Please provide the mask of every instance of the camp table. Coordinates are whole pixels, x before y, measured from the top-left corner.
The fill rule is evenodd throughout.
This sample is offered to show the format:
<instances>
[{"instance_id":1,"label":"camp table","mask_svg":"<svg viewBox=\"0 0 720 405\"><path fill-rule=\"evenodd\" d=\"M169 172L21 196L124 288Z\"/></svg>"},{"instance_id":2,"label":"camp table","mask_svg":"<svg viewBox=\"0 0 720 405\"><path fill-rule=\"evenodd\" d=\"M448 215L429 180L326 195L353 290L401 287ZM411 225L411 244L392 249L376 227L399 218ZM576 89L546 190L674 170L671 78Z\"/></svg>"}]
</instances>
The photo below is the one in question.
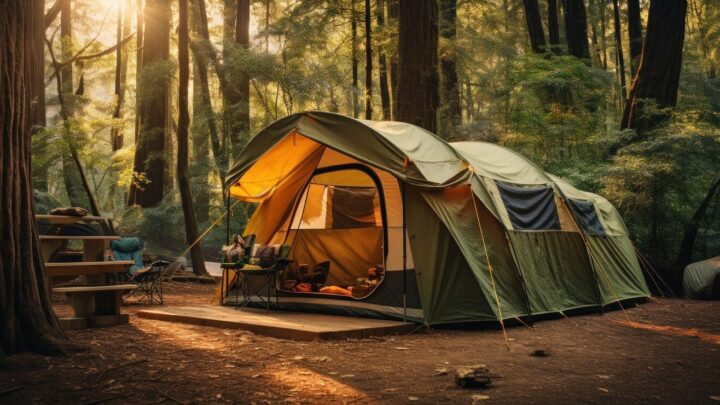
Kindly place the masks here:
<instances>
[{"instance_id":1,"label":"camp table","mask_svg":"<svg viewBox=\"0 0 720 405\"><path fill-rule=\"evenodd\" d=\"M266 312L269 311L272 291L274 290L276 305L278 305L277 287L276 283L278 274L284 270L288 264L295 261L291 259L279 258L272 267L260 269L254 269L234 268L231 266L223 265L224 270L232 269L237 273L244 276L237 287L235 305L236 309L244 309L256 296L262 302L266 304ZM259 283L255 285L251 285L247 280L251 277L256 277L260 279ZM243 297L241 303L239 299L240 293L240 288L242 288ZM265 287L267 291L266 297L262 294Z\"/></svg>"}]
</instances>

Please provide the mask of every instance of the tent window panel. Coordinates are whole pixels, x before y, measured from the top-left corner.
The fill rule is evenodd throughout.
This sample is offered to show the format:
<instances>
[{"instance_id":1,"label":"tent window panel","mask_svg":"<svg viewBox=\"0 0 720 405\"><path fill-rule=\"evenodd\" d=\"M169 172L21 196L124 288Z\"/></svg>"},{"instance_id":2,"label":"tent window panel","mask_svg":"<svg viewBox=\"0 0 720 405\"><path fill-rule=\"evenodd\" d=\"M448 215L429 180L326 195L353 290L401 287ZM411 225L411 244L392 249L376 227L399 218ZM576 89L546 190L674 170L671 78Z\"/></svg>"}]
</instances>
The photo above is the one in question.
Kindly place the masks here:
<instances>
[{"instance_id":1,"label":"tent window panel","mask_svg":"<svg viewBox=\"0 0 720 405\"><path fill-rule=\"evenodd\" d=\"M606 233L599 219L593 202L569 198L568 199L569 204L575 216L587 234L597 236L604 236Z\"/></svg>"},{"instance_id":2,"label":"tent window panel","mask_svg":"<svg viewBox=\"0 0 720 405\"><path fill-rule=\"evenodd\" d=\"M377 190L374 188L359 188L329 187L329 201L331 201L332 226L328 227L334 229L352 229L376 226L375 209L375 201L377 197Z\"/></svg>"},{"instance_id":3,"label":"tent window panel","mask_svg":"<svg viewBox=\"0 0 720 405\"><path fill-rule=\"evenodd\" d=\"M554 193L552 188L546 186L532 187L519 187L502 182L496 181L500 194L502 200L507 210L509 217L514 229L519 230L560 230L561 227L556 205L554 199Z\"/></svg>"}]
</instances>

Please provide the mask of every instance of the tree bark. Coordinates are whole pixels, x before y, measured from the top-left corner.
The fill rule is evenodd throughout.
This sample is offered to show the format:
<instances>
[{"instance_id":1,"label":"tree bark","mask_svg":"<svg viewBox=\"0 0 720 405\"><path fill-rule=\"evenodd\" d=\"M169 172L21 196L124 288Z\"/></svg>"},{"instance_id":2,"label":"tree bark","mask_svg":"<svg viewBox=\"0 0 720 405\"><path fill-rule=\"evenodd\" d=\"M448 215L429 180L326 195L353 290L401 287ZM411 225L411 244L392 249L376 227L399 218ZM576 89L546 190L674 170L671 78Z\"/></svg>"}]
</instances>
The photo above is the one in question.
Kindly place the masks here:
<instances>
[{"instance_id":1,"label":"tree bark","mask_svg":"<svg viewBox=\"0 0 720 405\"><path fill-rule=\"evenodd\" d=\"M358 49L357 26L356 0L351 0L351 31L352 73L352 101L353 117L358 119L359 114L358 83Z\"/></svg>"},{"instance_id":2,"label":"tree bark","mask_svg":"<svg viewBox=\"0 0 720 405\"><path fill-rule=\"evenodd\" d=\"M58 90L60 98L65 101L59 106L64 112L60 115L65 116L62 128L64 138L73 144L75 135L72 131L72 125L67 121L74 118L76 99L73 89L73 66L71 62L62 66L60 70L60 85ZM62 157L63 179L69 201L72 206L88 207L88 201L85 197L82 191L82 181L77 167L74 163L70 150L63 149ZM61 21L61 26L60 30L61 38L61 53L63 60L69 60L72 56L72 43L73 39L72 30L72 1L67 1L62 4L60 17Z\"/></svg>"},{"instance_id":3,"label":"tree bark","mask_svg":"<svg viewBox=\"0 0 720 405\"><path fill-rule=\"evenodd\" d=\"M142 71L142 60L144 40L144 0L136 0L136 85L137 83ZM135 133L134 132L136 148L140 137L140 116L139 112L141 108L140 98L136 96ZM136 95L137 93L137 87L136 89Z\"/></svg>"},{"instance_id":4,"label":"tree bark","mask_svg":"<svg viewBox=\"0 0 720 405\"><path fill-rule=\"evenodd\" d=\"M603 70L607 70L607 40L606 42L607 34L606 11L606 0L598 0L598 4L600 19L601 29L600 27L601 35L600 43L602 50L602 66Z\"/></svg>"},{"instance_id":5,"label":"tree bark","mask_svg":"<svg viewBox=\"0 0 720 405\"><path fill-rule=\"evenodd\" d=\"M126 0L124 18L122 7L118 5L116 36L117 40L116 53L115 80L114 86L115 102L115 106L113 114L113 119L118 120L122 118L122 110L124 99L127 71L127 57L123 56L122 47L123 36L129 34L130 28L129 7L130 1ZM111 131L111 144L113 152L123 148L123 131L119 123L115 122Z\"/></svg>"},{"instance_id":6,"label":"tree bark","mask_svg":"<svg viewBox=\"0 0 720 405\"><path fill-rule=\"evenodd\" d=\"M373 68L372 63L373 59L372 52L372 28L371 23L372 21L370 0L365 0L365 52L366 56L365 77L365 119L372 120L372 72Z\"/></svg>"},{"instance_id":7,"label":"tree bark","mask_svg":"<svg viewBox=\"0 0 720 405\"><path fill-rule=\"evenodd\" d=\"M226 136L230 141L229 146L232 158L236 159L244 147L249 137L250 123L250 105L249 101L250 93L250 78L244 68L236 69L237 74L233 78L234 85L229 90L229 104L225 107L230 109L229 117L226 113L226 119L230 118L230 122L226 124L227 131ZM236 11L235 34L235 45L238 51L245 52L249 49L250 41L249 29L250 25L250 0L237 0Z\"/></svg>"},{"instance_id":8,"label":"tree bark","mask_svg":"<svg viewBox=\"0 0 720 405\"><path fill-rule=\"evenodd\" d=\"M146 0L143 19L145 27L143 40L142 69L138 78L140 106L138 113L140 117L140 133L136 148L133 167L133 181L129 190L128 205L138 204L143 208L157 206L163 198L166 159L165 150L168 115L168 103L170 78L168 65L170 18L171 12L169 0Z\"/></svg>"},{"instance_id":9,"label":"tree bark","mask_svg":"<svg viewBox=\"0 0 720 405\"><path fill-rule=\"evenodd\" d=\"M694 247L701 221L703 220L710 205L712 200L716 193L720 193L720 176L715 179L701 203L696 209L690 221L686 224L677 259L676 260L676 266L681 276L685 267L693 261L693 253Z\"/></svg>"},{"instance_id":10,"label":"tree bark","mask_svg":"<svg viewBox=\"0 0 720 405\"><path fill-rule=\"evenodd\" d=\"M537 0L523 0L523 4L525 13L527 27L531 48L534 53L544 53L546 46L545 38L539 6Z\"/></svg>"},{"instance_id":11,"label":"tree bark","mask_svg":"<svg viewBox=\"0 0 720 405\"><path fill-rule=\"evenodd\" d=\"M190 0L191 14L190 12L192 38L190 40L190 46L193 56L193 68L192 129L191 133L192 143L192 157L191 176L193 180L192 192L197 203L195 212L198 222L202 224L207 223L209 218L210 198L209 176L211 168L210 164L209 131L211 126L217 131L214 115L210 101L207 72L208 60L202 53L203 45L202 23L200 13L205 13L204 0ZM224 175L220 174L221 180Z\"/></svg>"},{"instance_id":12,"label":"tree bark","mask_svg":"<svg viewBox=\"0 0 720 405\"><path fill-rule=\"evenodd\" d=\"M391 53L389 58L390 82L390 92L391 96L390 107L392 119L396 120L397 110L397 86L398 58L397 49ZM388 22L396 31L398 24L398 19L399 9L398 0L387 0L388 16Z\"/></svg>"},{"instance_id":13,"label":"tree bark","mask_svg":"<svg viewBox=\"0 0 720 405\"><path fill-rule=\"evenodd\" d=\"M382 120L391 120L391 106L388 70L388 63L386 53L382 46L378 51L380 93L382 110ZM377 7L377 20L378 30L381 31L385 28L385 0L378 0Z\"/></svg>"},{"instance_id":14,"label":"tree bark","mask_svg":"<svg viewBox=\"0 0 720 405\"><path fill-rule=\"evenodd\" d=\"M629 44L631 72L631 77L634 77L637 71L640 61L642 52L643 42L641 15L639 0L628 0L627 10L628 18Z\"/></svg>"},{"instance_id":15,"label":"tree bark","mask_svg":"<svg viewBox=\"0 0 720 405\"><path fill-rule=\"evenodd\" d=\"M29 73L30 77L28 83L32 97L30 115L31 134L34 136L45 128L47 124L45 102L45 56L44 52L45 46L45 32L44 11L42 7L31 7L35 13L31 22L31 35L27 38L33 45L33 52L32 59L34 62ZM34 188L41 191L48 192L48 164L41 166L33 166L33 172ZM47 141L42 138L37 138L36 144L39 151L44 154L47 148Z\"/></svg>"},{"instance_id":16,"label":"tree bark","mask_svg":"<svg viewBox=\"0 0 720 405\"><path fill-rule=\"evenodd\" d=\"M438 47L438 5L436 0L399 0L399 45L398 78L398 109L397 120L407 122L423 128L431 132L436 132L436 118L439 102Z\"/></svg>"},{"instance_id":17,"label":"tree bark","mask_svg":"<svg viewBox=\"0 0 720 405\"><path fill-rule=\"evenodd\" d=\"M589 0L588 4L590 12L589 15L589 24L591 31L591 45L592 49L593 65L600 67L602 66L602 60L600 47L598 43L597 24L597 18L593 18L593 13L598 10L597 3L596 5L597 0Z\"/></svg>"},{"instance_id":18,"label":"tree bark","mask_svg":"<svg viewBox=\"0 0 720 405\"><path fill-rule=\"evenodd\" d=\"M614 24L614 32L616 43L616 50L617 70L621 91L621 107L625 102L627 98L626 80L625 71L624 54L622 44L622 37L619 7L618 0L613 0Z\"/></svg>"},{"instance_id":19,"label":"tree bark","mask_svg":"<svg viewBox=\"0 0 720 405\"><path fill-rule=\"evenodd\" d=\"M0 140L3 150L0 154L0 195L4 196L0 213L0 315L0 363L8 355L24 351L33 351L48 354L62 353L67 338L60 328L54 313L45 282L44 268L33 211L33 193L31 181L31 138L30 133L32 105L35 94L32 82L36 65L38 28L34 24L42 24L43 19L38 19L45 5L42 0L8 0L3 3L3 11L0 15L0 43L4 44L0 49L0 116L4 117L0 122Z\"/></svg>"},{"instance_id":20,"label":"tree bark","mask_svg":"<svg viewBox=\"0 0 720 405\"><path fill-rule=\"evenodd\" d=\"M178 47L178 56L179 72L178 107L179 111L177 137L178 154L177 159L177 171L178 189L180 194L184 217L186 240L190 248L193 272L198 275L206 276L208 274L205 268L205 264L200 244L196 242L199 236L193 203L188 165L189 153L188 143L189 123L188 92L189 70L189 58L188 45L189 41L188 14L188 0L179 0Z\"/></svg>"},{"instance_id":21,"label":"tree bark","mask_svg":"<svg viewBox=\"0 0 720 405\"><path fill-rule=\"evenodd\" d=\"M440 122L439 135L447 140L451 140L455 133L456 128L461 125L462 121L460 98L460 91L458 82L456 40L457 30L457 5L456 0L441 0L440 5L440 15L439 19L440 29L440 35L443 39L440 59L441 86L440 97L441 97L439 118Z\"/></svg>"},{"instance_id":22,"label":"tree bark","mask_svg":"<svg viewBox=\"0 0 720 405\"><path fill-rule=\"evenodd\" d=\"M632 85L628 99L625 105L621 127L635 129L639 140L643 137L645 133L664 123L669 117L668 109L675 107L677 100L677 95L682 61L682 57L685 29L685 20L687 9L687 0L675 0L673 1L652 1L650 6L648 23L640 65ZM648 101L656 105L649 107Z\"/></svg>"},{"instance_id":23,"label":"tree bark","mask_svg":"<svg viewBox=\"0 0 720 405\"><path fill-rule=\"evenodd\" d=\"M566 32L569 54L586 60L590 58L587 28L587 18L584 0L566 0L565 5L565 18Z\"/></svg>"},{"instance_id":24,"label":"tree bark","mask_svg":"<svg viewBox=\"0 0 720 405\"><path fill-rule=\"evenodd\" d=\"M560 35L558 17L558 9L557 0L548 0L547 12L548 16L548 22L549 42L552 50L556 55L561 53L560 39Z\"/></svg>"}]
</instances>

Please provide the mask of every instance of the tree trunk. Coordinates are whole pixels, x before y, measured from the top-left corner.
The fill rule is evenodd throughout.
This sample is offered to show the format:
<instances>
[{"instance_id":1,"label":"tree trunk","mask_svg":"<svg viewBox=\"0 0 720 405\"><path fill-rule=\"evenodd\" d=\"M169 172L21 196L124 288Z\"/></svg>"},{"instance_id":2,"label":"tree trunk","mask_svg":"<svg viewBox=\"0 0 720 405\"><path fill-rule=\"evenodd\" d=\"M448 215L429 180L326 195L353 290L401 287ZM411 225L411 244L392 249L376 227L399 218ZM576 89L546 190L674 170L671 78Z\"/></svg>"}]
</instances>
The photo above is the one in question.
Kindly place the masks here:
<instances>
[{"instance_id":1,"label":"tree trunk","mask_svg":"<svg viewBox=\"0 0 720 405\"><path fill-rule=\"evenodd\" d=\"M590 12L589 23L591 30L591 41L593 61L593 65L600 67L602 66L602 60L600 47L598 43L597 24L597 18L593 18L593 15L598 9L596 2L598 0L589 0L588 4Z\"/></svg>"},{"instance_id":2,"label":"tree trunk","mask_svg":"<svg viewBox=\"0 0 720 405\"><path fill-rule=\"evenodd\" d=\"M230 97L229 100L230 116L229 114L230 123L225 125L229 132L226 132L226 139L230 140L229 144L231 155L233 159L237 158L247 142L249 137L250 123L250 105L249 101L250 93L250 77L243 68L239 68L233 80L234 84L229 92ZM249 49L250 41L249 31L250 23L250 0L237 0L236 11L235 34L235 44L240 52L244 52Z\"/></svg>"},{"instance_id":3,"label":"tree trunk","mask_svg":"<svg viewBox=\"0 0 720 405\"><path fill-rule=\"evenodd\" d=\"M382 109L383 112L382 117L383 120L391 120L391 106L388 72L388 65L386 53L381 46L378 53L380 93ZM385 28L385 0L378 0L377 9L377 20L378 30L381 31Z\"/></svg>"},{"instance_id":4,"label":"tree trunk","mask_svg":"<svg viewBox=\"0 0 720 405\"><path fill-rule=\"evenodd\" d=\"M60 328L53 310L45 280L44 268L33 211L33 194L31 180L31 141L30 130L33 99L36 95L32 82L35 77L38 29L34 24L42 24L43 20L37 17L43 13L44 2L40 0L8 0L3 3L3 11L0 15L0 43L4 44L0 49L0 114L4 119L0 120L0 136L4 151L0 155L0 193L3 197L3 208L0 212L0 276L0 363L8 355L24 351L33 351L48 354L62 353L66 337Z\"/></svg>"},{"instance_id":5,"label":"tree trunk","mask_svg":"<svg viewBox=\"0 0 720 405\"><path fill-rule=\"evenodd\" d=\"M458 84L456 40L457 30L457 5L456 0L444 0L440 2L440 35L443 39L442 44L443 49L440 50L441 90L440 94L441 100L440 105L441 105L439 117L440 122L439 135L448 141L453 138L456 128L461 125L462 121L460 99L460 90Z\"/></svg>"},{"instance_id":6,"label":"tree trunk","mask_svg":"<svg viewBox=\"0 0 720 405\"><path fill-rule=\"evenodd\" d=\"M685 227L683 238L681 242L678 256L676 261L676 265L681 277L685 267L693 261L693 253L694 247L701 221L703 220L715 194L720 192L720 175L713 182L702 202L696 209L689 223Z\"/></svg>"},{"instance_id":7,"label":"tree trunk","mask_svg":"<svg viewBox=\"0 0 720 405\"><path fill-rule=\"evenodd\" d=\"M136 3L136 85L137 83L142 71L142 60L144 40L144 0L137 0ZM136 96L135 133L135 140L136 148L140 137L140 116L139 112L141 108L140 98ZM136 89L136 95L137 93L137 87Z\"/></svg>"},{"instance_id":8,"label":"tree trunk","mask_svg":"<svg viewBox=\"0 0 720 405\"><path fill-rule=\"evenodd\" d=\"M372 54L372 29L371 24L372 20L370 0L365 0L365 52L366 56L365 77L365 119L370 120L372 119L372 69L373 71L372 63L373 59Z\"/></svg>"},{"instance_id":9,"label":"tree trunk","mask_svg":"<svg viewBox=\"0 0 720 405\"><path fill-rule=\"evenodd\" d=\"M128 205L138 204L142 207L156 207L163 199L165 167L165 140L166 136L170 77L170 69L168 65L170 24L170 0L146 0L144 10L145 37L142 58L142 69L138 78L138 96L141 105L138 113L140 117L140 133L136 148L133 167L133 180L129 192Z\"/></svg>"},{"instance_id":10,"label":"tree trunk","mask_svg":"<svg viewBox=\"0 0 720 405\"><path fill-rule=\"evenodd\" d=\"M399 0L399 35L398 88L398 109L397 120L407 122L421 127L431 132L436 132L436 116L439 103L438 52L438 5L436 0Z\"/></svg>"},{"instance_id":11,"label":"tree trunk","mask_svg":"<svg viewBox=\"0 0 720 405\"><path fill-rule=\"evenodd\" d=\"M531 48L534 53L544 53L546 46L545 37L540 12L537 0L523 0L523 4L525 12L526 21L530 42Z\"/></svg>"},{"instance_id":12,"label":"tree trunk","mask_svg":"<svg viewBox=\"0 0 720 405\"><path fill-rule=\"evenodd\" d=\"M205 12L204 5L204 0L190 0L190 6L191 30L193 37L190 41L190 47L193 52L193 72L192 129L191 133L192 141L192 160L191 175L193 179L193 185L192 192L197 203L195 212L198 222L202 224L207 223L209 218L210 198L209 173L211 169L209 161L209 128L211 124L216 132L213 109L210 103L207 70L208 62L202 54L202 43L203 39L200 12ZM220 174L221 180L224 175ZM203 3L201 8L199 3Z\"/></svg>"},{"instance_id":13,"label":"tree trunk","mask_svg":"<svg viewBox=\"0 0 720 405\"><path fill-rule=\"evenodd\" d=\"M549 42L552 50L556 55L561 53L560 39L560 35L558 17L558 9L557 0L548 0L547 12L548 16L548 22Z\"/></svg>"},{"instance_id":14,"label":"tree trunk","mask_svg":"<svg viewBox=\"0 0 720 405\"><path fill-rule=\"evenodd\" d=\"M397 110L397 89L398 55L396 49L390 56L389 71L390 69L390 85L391 103L390 101L392 119L396 120ZM396 30L398 25L398 19L399 9L398 0L387 0L388 10L388 21Z\"/></svg>"},{"instance_id":15,"label":"tree trunk","mask_svg":"<svg viewBox=\"0 0 720 405\"><path fill-rule=\"evenodd\" d=\"M129 34L130 28L130 20L128 16L130 1L125 1L125 15L123 20L123 12L122 7L118 5L116 36L118 45L116 49L115 84L114 92L115 96L115 105L113 117L116 121L122 118L122 108L124 100L125 85L127 70L127 57L123 56L121 43L123 36ZM115 122L111 131L111 143L113 152L123 148L123 131L118 122Z\"/></svg>"},{"instance_id":16,"label":"tree trunk","mask_svg":"<svg viewBox=\"0 0 720 405\"><path fill-rule=\"evenodd\" d=\"M351 35L352 69L352 101L353 117L358 119L359 115L358 82L358 50L357 27L357 20L356 5L355 7L356 0L351 0Z\"/></svg>"},{"instance_id":17,"label":"tree trunk","mask_svg":"<svg viewBox=\"0 0 720 405\"><path fill-rule=\"evenodd\" d=\"M189 122L188 99L189 63L188 46L189 41L188 16L188 0L179 0L178 47L178 56L179 72L178 107L179 111L177 137L178 154L177 159L177 171L178 189L180 194L184 217L186 240L190 248L193 272L198 275L208 276L200 244L196 242L199 236L193 203L188 165L188 142Z\"/></svg>"},{"instance_id":18,"label":"tree trunk","mask_svg":"<svg viewBox=\"0 0 720 405\"><path fill-rule=\"evenodd\" d=\"M627 99L626 80L625 71L624 54L622 44L622 36L618 0L613 0L614 22L614 28L616 44L617 75L618 74L621 90L621 107Z\"/></svg>"},{"instance_id":19,"label":"tree trunk","mask_svg":"<svg viewBox=\"0 0 720 405\"><path fill-rule=\"evenodd\" d=\"M643 42L641 15L639 0L628 0L627 12L628 16L629 45L631 68L631 77L634 77L637 71L640 61L642 52Z\"/></svg>"},{"instance_id":20,"label":"tree trunk","mask_svg":"<svg viewBox=\"0 0 720 405\"><path fill-rule=\"evenodd\" d=\"M567 41L570 54L579 58L586 59L590 58L587 30L587 18L584 0L566 0L565 5L565 20Z\"/></svg>"},{"instance_id":21,"label":"tree trunk","mask_svg":"<svg viewBox=\"0 0 720 405\"><path fill-rule=\"evenodd\" d=\"M607 39L606 8L606 0L598 0L598 5L600 17L601 30L601 36L600 43L602 50L602 66L603 70L607 70Z\"/></svg>"},{"instance_id":22,"label":"tree trunk","mask_svg":"<svg viewBox=\"0 0 720 405\"><path fill-rule=\"evenodd\" d=\"M72 206L88 207L88 201L85 197L82 191L82 182L77 168L71 155L71 151L63 149L62 157L63 179L69 201ZM73 68L72 63L68 63L60 69L61 79L58 92L63 94L61 98L65 101L60 107L64 112L65 121L73 119L75 109L75 97L73 89ZM62 4L60 20L61 18L61 23L60 31L61 37L61 54L63 60L69 60L72 56L72 43L73 39L72 30L72 1L67 1ZM72 133L72 125L68 122L63 122L62 129L63 133L62 136L69 142L74 142L75 133Z\"/></svg>"},{"instance_id":23,"label":"tree trunk","mask_svg":"<svg viewBox=\"0 0 720 405\"><path fill-rule=\"evenodd\" d=\"M650 5L648 24L642 54L641 62L631 88L629 97L625 105L621 127L635 129L639 138L643 137L646 132L655 128L666 121L669 117L667 109L672 108L676 105L679 80L682 62L682 56L685 28L685 19L687 8L687 0L675 0L673 1L653 1ZM648 106L648 101L652 102L654 106Z\"/></svg>"},{"instance_id":24,"label":"tree trunk","mask_svg":"<svg viewBox=\"0 0 720 405\"><path fill-rule=\"evenodd\" d=\"M28 39L33 45L33 50L32 59L34 62L29 73L30 77L28 81L31 91L32 98L30 116L31 134L34 136L45 128L47 123L46 117L45 100L45 55L44 53L45 45L44 41L45 37L44 11L42 7L32 7L35 14L32 20L31 27L32 31ZM33 172L34 188L41 191L48 192L48 163L41 166L37 165L33 167ZM40 153L44 154L47 148L47 141L43 138L38 138L35 142L37 149Z\"/></svg>"},{"instance_id":25,"label":"tree trunk","mask_svg":"<svg viewBox=\"0 0 720 405\"><path fill-rule=\"evenodd\" d=\"M217 124L212 104L209 86L207 67L209 61L206 59L208 54L218 70L222 67L216 61L215 51L210 42L206 9L204 0L195 0L198 6L193 8L197 10L197 29L199 32L200 40L191 42L191 46L194 57L197 75L195 79L199 81L201 86L201 93L204 106L202 110L209 135L213 153L214 161L222 185L228 169L228 165ZM221 91L224 86L222 72L218 72L218 76L221 81Z\"/></svg>"}]
</instances>

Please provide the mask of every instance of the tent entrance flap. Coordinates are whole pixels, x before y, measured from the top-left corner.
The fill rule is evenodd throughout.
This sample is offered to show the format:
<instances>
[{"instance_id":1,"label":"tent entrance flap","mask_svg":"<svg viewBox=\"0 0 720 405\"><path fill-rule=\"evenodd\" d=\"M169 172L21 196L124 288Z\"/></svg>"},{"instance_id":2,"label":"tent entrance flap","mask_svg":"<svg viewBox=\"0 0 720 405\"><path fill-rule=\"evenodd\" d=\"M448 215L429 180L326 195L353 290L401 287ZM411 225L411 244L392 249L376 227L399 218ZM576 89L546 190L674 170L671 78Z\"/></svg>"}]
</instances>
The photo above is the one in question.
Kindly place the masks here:
<instances>
[{"instance_id":1,"label":"tent entrance flap","mask_svg":"<svg viewBox=\"0 0 720 405\"><path fill-rule=\"evenodd\" d=\"M282 289L288 292L315 293L352 296L356 298L363 298L371 294L384 278L387 234L384 191L380 180L372 170L361 164L345 164L315 170L307 184L298 205L294 209L289 231L291 247L290 256L298 264L283 277Z\"/></svg>"}]
</instances>

